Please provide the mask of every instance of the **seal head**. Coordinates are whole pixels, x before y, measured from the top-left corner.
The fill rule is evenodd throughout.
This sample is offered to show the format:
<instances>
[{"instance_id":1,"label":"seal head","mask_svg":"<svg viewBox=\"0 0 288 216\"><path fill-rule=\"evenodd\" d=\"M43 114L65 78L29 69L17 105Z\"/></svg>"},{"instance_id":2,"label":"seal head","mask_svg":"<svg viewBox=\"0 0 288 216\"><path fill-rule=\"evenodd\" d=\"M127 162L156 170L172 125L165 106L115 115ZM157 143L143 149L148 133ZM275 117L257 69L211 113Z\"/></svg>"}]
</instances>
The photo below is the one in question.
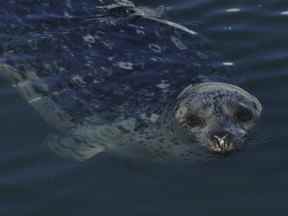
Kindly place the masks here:
<instances>
[{"instance_id":1,"label":"seal head","mask_svg":"<svg viewBox=\"0 0 288 216\"><path fill-rule=\"evenodd\" d=\"M192 144L199 144L206 148L209 152L221 155L226 155L241 148L250 130L254 127L257 120L260 116L262 111L262 106L258 99L240 87L230 84L218 82L206 82L194 85L190 85L183 90L177 97L177 104L175 110L175 114L176 126L178 129L192 140Z\"/></svg>"}]
</instances>

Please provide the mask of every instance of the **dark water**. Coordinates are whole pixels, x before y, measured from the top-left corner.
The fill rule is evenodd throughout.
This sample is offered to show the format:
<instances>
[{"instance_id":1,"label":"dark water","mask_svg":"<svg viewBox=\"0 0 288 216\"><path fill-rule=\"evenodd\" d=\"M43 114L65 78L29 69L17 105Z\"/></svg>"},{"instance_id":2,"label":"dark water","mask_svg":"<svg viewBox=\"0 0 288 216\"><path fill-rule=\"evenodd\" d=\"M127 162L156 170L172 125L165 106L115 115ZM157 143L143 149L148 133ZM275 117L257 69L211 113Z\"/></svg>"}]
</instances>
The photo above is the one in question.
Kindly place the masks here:
<instances>
[{"instance_id":1,"label":"dark water","mask_svg":"<svg viewBox=\"0 0 288 216\"><path fill-rule=\"evenodd\" d=\"M288 151L286 144L287 101L286 96L287 91L288 47L287 40L288 34L287 23L288 3L284 1L213 1L209 0L181 1L163 1L134 2L139 5L155 8L161 6L167 7L165 14L167 19L175 21L202 33L209 38L228 62L234 62L234 76L242 80L241 86L249 90L263 102L264 112L257 131L260 135L255 144L250 146L246 151L225 159L193 167L139 165L105 156L80 163L62 159L47 150L46 146L41 144L50 129L34 110L26 104L6 82L1 82L1 102L0 114L1 124L0 191L0 216L29 215L117 215L223 215L269 215L286 209L288 172L286 155Z\"/></svg>"}]
</instances>

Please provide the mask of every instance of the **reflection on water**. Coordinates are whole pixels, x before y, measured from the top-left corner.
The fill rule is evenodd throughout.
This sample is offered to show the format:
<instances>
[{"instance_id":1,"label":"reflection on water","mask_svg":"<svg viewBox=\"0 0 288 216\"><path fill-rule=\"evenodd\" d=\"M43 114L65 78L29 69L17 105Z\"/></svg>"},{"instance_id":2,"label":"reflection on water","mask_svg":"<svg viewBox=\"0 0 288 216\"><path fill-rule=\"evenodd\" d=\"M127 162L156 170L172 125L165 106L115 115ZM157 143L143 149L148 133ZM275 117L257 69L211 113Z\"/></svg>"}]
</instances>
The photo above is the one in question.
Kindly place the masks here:
<instances>
[{"instance_id":1,"label":"reflection on water","mask_svg":"<svg viewBox=\"0 0 288 216\"><path fill-rule=\"evenodd\" d=\"M107 155L82 163L64 160L51 153L40 143L51 129L42 120L6 83L1 82L1 105L0 114L2 122L1 127L1 140L2 146L0 162L2 173L0 180L3 200L1 202L1 215L114 215L118 213L129 215L184 215L189 214L206 215L212 212L216 214L232 215L270 215L274 209L285 209L286 185L288 176L286 170L286 154L288 150L286 144L287 102L285 94L287 90L287 45L286 40L288 33L286 26L288 4L282 1L265 2L253 1L236 1L232 2L222 1L164 1L160 2L135 2L141 5L155 7L161 5L167 6L166 17L199 31L209 38L224 57L226 62L232 62L229 66L234 68L232 77L242 80L241 86L259 97L264 107L264 114L256 133L257 137L245 151L225 159L192 167L174 166L159 166L148 164L137 164L111 157Z\"/></svg>"}]
</instances>

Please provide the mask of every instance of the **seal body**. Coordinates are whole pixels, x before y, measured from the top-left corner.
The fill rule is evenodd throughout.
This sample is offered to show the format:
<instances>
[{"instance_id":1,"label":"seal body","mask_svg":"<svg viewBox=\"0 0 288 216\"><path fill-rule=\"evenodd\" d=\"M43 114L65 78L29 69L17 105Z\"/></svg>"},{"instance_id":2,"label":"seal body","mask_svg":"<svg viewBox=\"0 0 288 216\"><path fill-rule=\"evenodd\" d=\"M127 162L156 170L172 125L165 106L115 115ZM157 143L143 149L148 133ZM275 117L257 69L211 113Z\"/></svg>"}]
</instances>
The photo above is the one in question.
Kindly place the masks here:
<instances>
[{"instance_id":1,"label":"seal body","mask_svg":"<svg viewBox=\"0 0 288 216\"><path fill-rule=\"evenodd\" d=\"M200 77L206 76L210 77L225 70L220 66L219 58L211 51L204 38L197 33L181 25L155 17L147 16L132 3L126 0L94 1L63 1L50 0L42 1L37 6L15 0L6 2L2 7L8 18L2 21L1 26L2 43L0 49L1 60L0 65L1 74L10 80L28 102L42 115L44 119L58 130L58 134L49 136L48 142L56 152L82 160L87 159L100 152L110 149L116 152L123 146L121 152L128 152L132 149L139 152L152 152L159 142L171 145L178 139L174 136L168 136L174 118L172 114L179 95L186 86L200 81ZM163 115L170 120L163 125L164 120ZM126 143L139 143L133 147ZM148 151L143 150L142 146L148 146ZM164 146L165 151L170 148Z\"/></svg>"}]
</instances>

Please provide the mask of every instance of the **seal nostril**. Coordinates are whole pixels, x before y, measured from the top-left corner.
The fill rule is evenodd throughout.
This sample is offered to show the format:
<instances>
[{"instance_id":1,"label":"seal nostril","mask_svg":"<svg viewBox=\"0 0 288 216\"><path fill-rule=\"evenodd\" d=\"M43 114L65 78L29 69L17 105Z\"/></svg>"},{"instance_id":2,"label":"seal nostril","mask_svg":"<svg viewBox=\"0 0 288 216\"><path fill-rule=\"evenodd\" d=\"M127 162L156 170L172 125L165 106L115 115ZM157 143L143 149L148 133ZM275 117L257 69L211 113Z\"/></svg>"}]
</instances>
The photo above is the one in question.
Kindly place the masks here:
<instances>
[{"instance_id":1,"label":"seal nostril","mask_svg":"<svg viewBox=\"0 0 288 216\"><path fill-rule=\"evenodd\" d=\"M210 134L210 138L211 142L208 149L214 153L221 154L226 154L234 150L234 145L232 141L231 143L232 138L231 137L232 135L228 132L224 130L220 130L222 131L212 131L214 132Z\"/></svg>"},{"instance_id":2,"label":"seal nostril","mask_svg":"<svg viewBox=\"0 0 288 216\"><path fill-rule=\"evenodd\" d=\"M224 131L217 131L211 132L210 137L211 140L214 140L218 142L221 140L225 140L226 141L231 138L231 134L229 132L222 130Z\"/></svg>"}]
</instances>

